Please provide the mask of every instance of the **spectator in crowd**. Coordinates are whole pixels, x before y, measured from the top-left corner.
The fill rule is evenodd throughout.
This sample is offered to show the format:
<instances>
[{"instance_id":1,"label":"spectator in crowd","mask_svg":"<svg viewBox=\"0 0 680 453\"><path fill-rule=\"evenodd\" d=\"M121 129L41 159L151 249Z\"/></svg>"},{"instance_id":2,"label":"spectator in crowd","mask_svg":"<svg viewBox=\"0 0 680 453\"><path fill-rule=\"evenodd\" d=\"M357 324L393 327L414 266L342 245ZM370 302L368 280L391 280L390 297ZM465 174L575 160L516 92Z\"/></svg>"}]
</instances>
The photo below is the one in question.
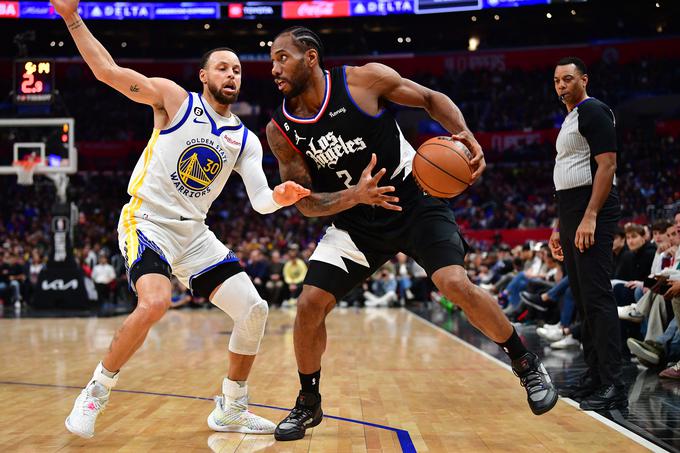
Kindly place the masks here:
<instances>
[{"instance_id":1,"label":"spectator in crowd","mask_svg":"<svg viewBox=\"0 0 680 453\"><path fill-rule=\"evenodd\" d=\"M100 303L112 303L111 293L112 295L112 285L115 285L116 275L114 267L109 263L108 258L105 253L100 253L99 256L98 263L93 267L91 277L95 285Z\"/></svg>"},{"instance_id":2,"label":"spectator in crowd","mask_svg":"<svg viewBox=\"0 0 680 453\"><path fill-rule=\"evenodd\" d=\"M306 263L298 256L299 250L299 244L290 244L288 252L288 258L283 267L283 278L288 290L289 299L287 305L294 305L298 297L302 290L302 284L306 275L307 269Z\"/></svg>"},{"instance_id":3,"label":"spectator in crowd","mask_svg":"<svg viewBox=\"0 0 680 453\"><path fill-rule=\"evenodd\" d=\"M25 268L17 254L13 253L9 253L5 255L5 265L2 270L3 274L6 276L7 282L10 292L10 301L14 303L15 306L21 306L24 300L23 293L25 287L25 283L27 278Z\"/></svg>"},{"instance_id":4,"label":"spectator in crowd","mask_svg":"<svg viewBox=\"0 0 680 453\"><path fill-rule=\"evenodd\" d=\"M245 266L245 271L251 279L257 291L264 300L266 295L265 287L268 281L269 276L268 275L269 264L264 257L262 252L259 248L255 248L250 253L249 258Z\"/></svg>"},{"instance_id":5,"label":"spectator in crowd","mask_svg":"<svg viewBox=\"0 0 680 453\"><path fill-rule=\"evenodd\" d=\"M404 305L407 300L413 299L413 294L411 290L412 282L411 268L410 264L413 260L403 253L399 252L396 257L397 261L396 268L396 279L398 287L398 298L401 305Z\"/></svg>"},{"instance_id":6,"label":"spectator in crowd","mask_svg":"<svg viewBox=\"0 0 680 453\"><path fill-rule=\"evenodd\" d=\"M389 262L373 274L370 290L364 291L365 307L386 307L391 303L398 301L397 290L397 281L395 277L394 271Z\"/></svg>"},{"instance_id":7,"label":"spectator in crowd","mask_svg":"<svg viewBox=\"0 0 680 453\"><path fill-rule=\"evenodd\" d=\"M286 296L283 278L283 264L281 261L280 251L274 249L271 253L271 258L269 261L268 271L269 279L265 284L266 292L265 301L266 299L271 306L280 306Z\"/></svg>"}]
</instances>

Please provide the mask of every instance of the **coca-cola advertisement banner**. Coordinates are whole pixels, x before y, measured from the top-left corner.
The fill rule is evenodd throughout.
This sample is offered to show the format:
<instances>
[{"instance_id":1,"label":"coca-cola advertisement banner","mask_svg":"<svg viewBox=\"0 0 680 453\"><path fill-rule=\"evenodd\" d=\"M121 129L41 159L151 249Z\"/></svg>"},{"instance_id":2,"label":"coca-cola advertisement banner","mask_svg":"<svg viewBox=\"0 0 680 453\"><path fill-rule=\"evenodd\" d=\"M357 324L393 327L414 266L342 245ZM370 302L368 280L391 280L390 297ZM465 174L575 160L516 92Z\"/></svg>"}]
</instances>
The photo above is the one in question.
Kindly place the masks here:
<instances>
[{"instance_id":1,"label":"coca-cola advertisement banner","mask_svg":"<svg viewBox=\"0 0 680 453\"><path fill-rule=\"evenodd\" d=\"M282 17L285 19L307 19L333 17L345 17L349 16L350 6L350 1L288 1L283 3L282 8Z\"/></svg>"}]
</instances>

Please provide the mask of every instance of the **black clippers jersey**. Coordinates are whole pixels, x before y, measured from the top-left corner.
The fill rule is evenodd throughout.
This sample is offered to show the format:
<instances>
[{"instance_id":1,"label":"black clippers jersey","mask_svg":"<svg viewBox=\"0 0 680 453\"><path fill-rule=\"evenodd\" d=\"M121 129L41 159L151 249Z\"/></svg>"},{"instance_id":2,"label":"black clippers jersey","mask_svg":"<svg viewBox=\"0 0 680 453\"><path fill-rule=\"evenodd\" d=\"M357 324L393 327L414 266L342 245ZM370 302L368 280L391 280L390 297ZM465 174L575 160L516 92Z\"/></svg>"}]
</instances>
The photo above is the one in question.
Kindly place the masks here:
<instances>
[{"instance_id":1,"label":"black clippers jersey","mask_svg":"<svg viewBox=\"0 0 680 453\"><path fill-rule=\"evenodd\" d=\"M350 96L343 66L326 71L326 90L321 109L313 118L298 118L287 111L285 101L274 113L273 120L294 148L303 155L308 165L312 180L312 190L316 192L337 192L357 183L363 171L370 161L372 153L376 153L377 161L373 174L383 168L387 170L378 186L393 185L397 189L390 195L399 196L402 208L421 193L410 176L412 159L415 151L402 135L393 116L384 110L373 116L360 109ZM377 226L388 223L395 217L396 212L361 204L336 215L335 224L340 228L354 226Z\"/></svg>"}]
</instances>

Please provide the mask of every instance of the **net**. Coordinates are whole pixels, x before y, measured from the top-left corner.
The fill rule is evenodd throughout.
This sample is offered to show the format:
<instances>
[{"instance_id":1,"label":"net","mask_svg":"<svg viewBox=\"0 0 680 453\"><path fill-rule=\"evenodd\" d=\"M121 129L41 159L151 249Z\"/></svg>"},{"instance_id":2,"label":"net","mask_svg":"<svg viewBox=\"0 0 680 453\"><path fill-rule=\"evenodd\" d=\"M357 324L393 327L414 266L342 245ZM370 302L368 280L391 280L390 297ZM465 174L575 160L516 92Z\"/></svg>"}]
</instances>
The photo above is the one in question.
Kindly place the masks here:
<instances>
[{"instance_id":1,"label":"net","mask_svg":"<svg viewBox=\"0 0 680 453\"><path fill-rule=\"evenodd\" d=\"M24 159L24 160L13 161L13 167L15 168L17 176L17 184L26 186L33 185L33 178L35 169L37 165L41 162L40 159Z\"/></svg>"}]
</instances>

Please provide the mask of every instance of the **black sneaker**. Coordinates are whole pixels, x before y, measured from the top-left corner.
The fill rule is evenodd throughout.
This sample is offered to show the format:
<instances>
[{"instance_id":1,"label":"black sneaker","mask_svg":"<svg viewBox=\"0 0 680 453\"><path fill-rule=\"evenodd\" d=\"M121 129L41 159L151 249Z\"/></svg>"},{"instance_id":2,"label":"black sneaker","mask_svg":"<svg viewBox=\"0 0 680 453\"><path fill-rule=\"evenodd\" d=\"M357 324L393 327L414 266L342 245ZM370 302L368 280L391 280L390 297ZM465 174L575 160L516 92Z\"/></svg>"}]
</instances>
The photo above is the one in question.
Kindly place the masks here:
<instances>
[{"instance_id":1,"label":"black sneaker","mask_svg":"<svg viewBox=\"0 0 680 453\"><path fill-rule=\"evenodd\" d=\"M560 396L577 400L583 399L593 394L599 389L601 385L598 378L597 380L592 377L589 372L586 372L578 379L576 383L561 385L559 391Z\"/></svg>"},{"instance_id":2,"label":"black sneaker","mask_svg":"<svg viewBox=\"0 0 680 453\"><path fill-rule=\"evenodd\" d=\"M518 359L512 361L512 368L515 375L519 377L521 384L526 390L528 403L532 411L536 415L540 415L549 411L554 407L558 399L558 393L550 377L545 368L537 356L530 352L528 352Z\"/></svg>"},{"instance_id":3,"label":"black sneaker","mask_svg":"<svg viewBox=\"0 0 680 453\"><path fill-rule=\"evenodd\" d=\"M527 305L533 308L542 312L547 312L548 308L547 304L543 301L540 295L524 291L523 290L520 294L521 301Z\"/></svg>"},{"instance_id":4,"label":"black sneaker","mask_svg":"<svg viewBox=\"0 0 680 453\"><path fill-rule=\"evenodd\" d=\"M627 396L622 386L617 386L613 384L603 385L594 393L588 397L582 400L579 407L583 410L602 411L606 410L625 409L628 407L628 401Z\"/></svg>"},{"instance_id":5,"label":"black sneaker","mask_svg":"<svg viewBox=\"0 0 680 453\"><path fill-rule=\"evenodd\" d=\"M276 440L281 441L297 440L304 437L306 429L317 426L323 420L323 413L321 407L321 399L320 395L300 392L295 406L287 417L279 423L275 430L274 436Z\"/></svg>"}]
</instances>

